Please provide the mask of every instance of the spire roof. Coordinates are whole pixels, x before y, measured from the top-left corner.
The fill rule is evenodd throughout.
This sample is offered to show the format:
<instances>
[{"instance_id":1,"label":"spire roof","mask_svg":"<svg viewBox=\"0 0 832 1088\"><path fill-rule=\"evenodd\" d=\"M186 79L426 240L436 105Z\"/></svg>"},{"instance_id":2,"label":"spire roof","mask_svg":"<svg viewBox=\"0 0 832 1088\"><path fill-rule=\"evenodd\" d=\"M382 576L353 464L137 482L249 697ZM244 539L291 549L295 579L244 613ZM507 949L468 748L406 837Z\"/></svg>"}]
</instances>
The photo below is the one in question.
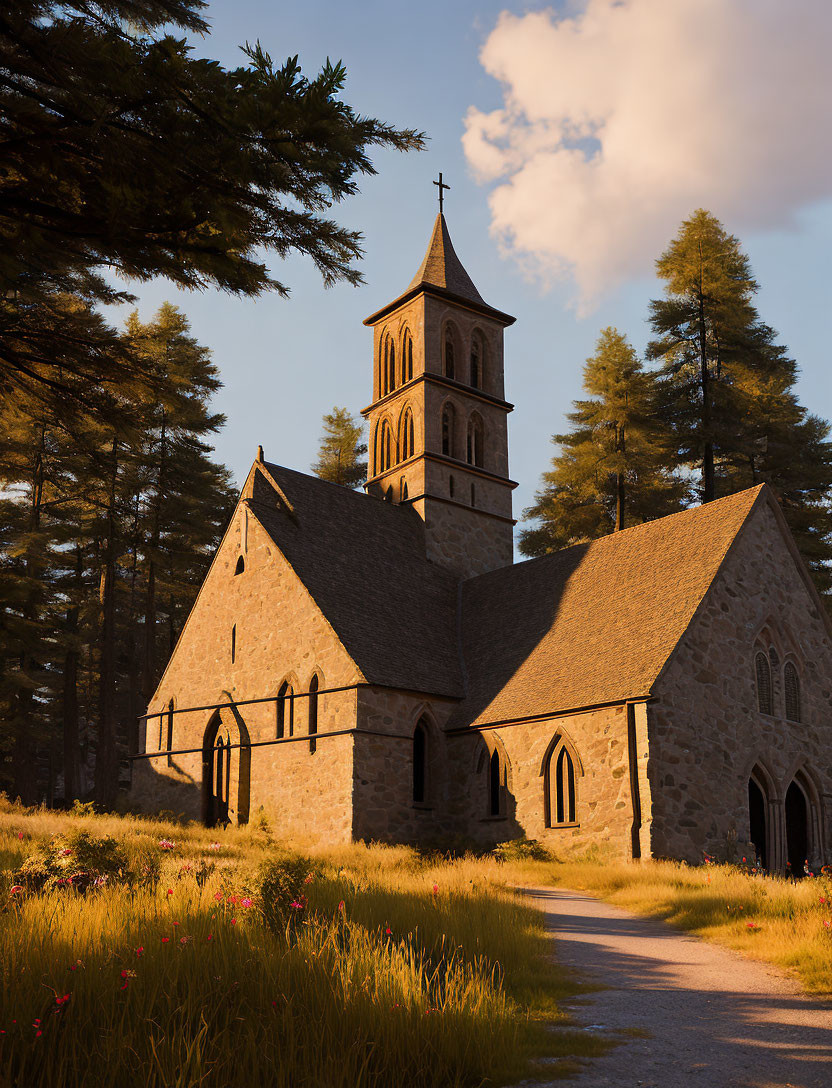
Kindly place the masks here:
<instances>
[{"instance_id":1,"label":"spire roof","mask_svg":"<svg viewBox=\"0 0 832 1088\"><path fill-rule=\"evenodd\" d=\"M404 293L365 320L364 324L371 325L422 290L441 294L496 318L508 326L516 319L486 304L455 252L444 215L440 212L436 218L426 253L414 277Z\"/></svg>"}]
</instances>

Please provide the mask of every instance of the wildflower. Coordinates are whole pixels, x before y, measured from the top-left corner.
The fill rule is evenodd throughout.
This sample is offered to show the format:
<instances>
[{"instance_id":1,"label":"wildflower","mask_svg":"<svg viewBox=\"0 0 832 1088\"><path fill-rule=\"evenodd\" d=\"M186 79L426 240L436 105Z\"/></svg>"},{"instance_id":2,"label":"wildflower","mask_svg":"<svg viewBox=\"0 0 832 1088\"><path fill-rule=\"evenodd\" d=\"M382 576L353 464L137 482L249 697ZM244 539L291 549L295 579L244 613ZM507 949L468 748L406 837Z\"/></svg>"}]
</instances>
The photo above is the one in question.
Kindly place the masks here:
<instances>
[{"instance_id":1,"label":"wildflower","mask_svg":"<svg viewBox=\"0 0 832 1088\"><path fill-rule=\"evenodd\" d=\"M120 974L123 979L133 979L137 977L136 971L129 969L123 969Z\"/></svg>"},{"instance_id":2,"label":"wildflower","mask_svg":"<svg viewBox=\"0 0 832 1088\"><path fill-rule=\"evenodd\" d=\"M824 923L824 927L828 929L832 929L832 923L828 920L824 920L823 925Z\"/></svg>"},{"instance_id":3,"label":"wildflower","mask_svg":"<svg viewBox=\"0 0 832 1088\"><path fill-rule=\"evenodd\" d=\"M62 1006L68 1002L71 997L71 993L67 993L60 997L56 996L56 1003L58 1006Z\"/></svg>"},{"instance_id":4,"label":"wildflower","mask_svg":"<svg viewBox=\"0 0 832 1088\"><path fill-rule=\"evenodd\" d=\"M24 891L23 886L19 885L13 885L10 890L10 894L13 895Z\"/></svg>"},{"instance_id":5,"label":"wildflower","mask_svg":"<svg viewBox=\"0 0 832 1088\"><path fill-rule=\"evenodd\" d=\"M752 921L746 922L746 928L752 931L759 930L760 926L756 923Z\"/></svg>"},{"instance_id":6,"label":"wildflower","mask_svg":"<svg viewBox=\"0 0 832 1088\"><path fill-rule=\"evenodd\" d=\"M164 935L161 939L161 942L164 943L169 943L169 938L165 936Z\"/></svg>"},{"instance_id":7,"label":"wildflower","mask_svg":"<svg viewBox=\"0 0 832 1088\"><path fill-rule=\"evenodd\" d=\"M207 940L210 941L213 939L213 935L209 933L207 936Z\"/></svg>"},{"instance_id":8,"label":"wildflower","mask_svg":"<svg viewBox=\"0 0 832 1088\"><path fill-rule=\"evenodd\" d=\"M58 856L62 857L66 857L71 856L73 852L72 849L67 847L62 849L58 851Z\"/></svg>"},{"instance_id":9,"label":"wildflower","mask_svg":"<svg viewBox=\"0 0 832 1088\"><path fill-rule=\"evenodd\" d=\"M174 894L173 889L169 888L166 893L169 897L170 896Z\"/></svg>"},{"instance_id":10,"label":"wildflower","mask_svg":"<svg viewBox=\"0 0 832 1088\"><path fill-rule=\"evenodd\" d=\"M222 901L224 897L222 893L221 892L217 892L214 896L215 900L220 901Z\"/></svg>"},{"instance_id":11,"label":"wildflower","mask_svg":"<svg viewBox=\"0 0 832 1088\"><path fill-rule=\"evenodd\" d=\"M160 848L164 851L170 851L175 849L176 843L170 840L166 839L160 839L159 844Z\"/></svg>"},{"instance_id":12,"label":"wildflower","mask_svg":"<svg viewBox=\"0 0 832 1088\"><path fill-rule=\"evenodd\" d=\"M345 904L343 900L339 902L338 906L338 910L340 913L344 913Z\"/></svg>"},{"instance_id":13,"label":"wildflower","mask_svg":"<svg viewBox=\"0 0 832 1088\"><path fill-rule=\"evenodd\" d=\"M180 939L180 944L184 945L188 943L192 940L192 936L182 936Z\"/></svg>"},{"instance_id":14,"label":"wildflower","mask_svg":"<svg viewBox=\"0 0 832 1088\"><path fill-rule=\"evenodd\" d=\"M37 1030L35 1034L35 1037L38 1037L42 1035L42 1030Z\"/></svg>"},{"instance_id":15,"label":"wildflower","mask_svg":"<svg viewBox=\"0 0 832 1088\"><path fill-rule=\"evenodd\" d=\"M235 925L237 920L235 919L237 918L233 918L229 921L231 925Z\"/></svg>"},{"instance_id":16,"label":"wildflower","mask_svg":"<svg viewBox=\"0 0 832 1088\"><path fill-rule=\"evenodd\" d=\"M314 878L313 874L309 873L305 878L304 880L304 884L308 884L312 882Z\"/></svg>"},{"instance_id":17,"label":"wildflower","mask_svg":"<svg viewBox=\"0 0 832 1088\"><path fill-rule=\"evenodd\" d=\"M233 905L236 905L238 902L238 897L234 896L229 896L228 898L228 902Z\"/></svg>"},{"instance_id":18,"label":"wildflower","mask_svg":"<svg viewBox=\"0 0 832 1088\"><path fill-rule=\"evenodd\" d=\"M819 903L822 905L826 904L827 900L826 897L821 896L819 899Z\"/></svg>"},{"instance_id":19,"label":"wildflower","mask_svg":"<svg viewBox=\"0 0 832 1088\"><path fill-rule=\"evenodd\" d=\"M217 842L213 842L209 844L209 849L213 850L217 850L221 849L221 843Z\"/></svg>"},{"instance_id":20,"label":"wildflower","mask_svg":"<svg viewBox=\"0 0 832 1088\"><path fill-rule=\"evenodd\" d=\"M290 903L290 908L296 910L302 910L304 905L299 900L295 900Z\"/></svg>"},{"instance_id":21,"label":"wildflower","mask_svg":"<svg viewBox=\"0 0 832 1088\"><path fill-rule=\"evenodd\" d=\"M173 921L173 926L178 927L180 923L177 921Z\"/></svg>"},{"instance_id":22,"label":"wildflower","mask_svg":"<svg viewBox=\"0 0 832 1088\"><path fill-rule=\"evenodd\" d=\"M389 926L385 928L385 933L388 937L389 936L393 933L390 927Z\"/></svg>"},{"instance_id":23,"label":"wildflower","mask_svg":"<svg viewBox=\"0 0 832 1088\"><path fill-rule=\"evenodd\" d=\"M137 958L141 957L142 954L144 950L143 946L139 946L136 950L135 954Z\"/></svg>"},{"instance_id":24,"label":"wildflower","mask_svg":"<svg viewBox=\"0 0 832 1088\"><path fill-rule=\"evenodd\" d=\"M437 897L439 889L437 884L435 883L434 882L433 889L433 895Z\"/></svg>"},{"instance_id":25,"label":"wildflower","mask_svg":"<svg viewBox=\"0 0 832 1088\"><path fill-rule=\"evenodd\" d=\"M21 840L24 838L24 834L21 830L19 833L18 831L18 839Z\"/></svg>"},{"instance_id":26,"label":"wildflower","mask_svg":"<svg viewBox=\"0 0 832 1088\"><path fill-rule=\"evenodd\" d=\"M249 898L244 898L240 900L240 905L245 908L250 908L252 905L252 900Z\"/></svg>"}]
</instances>

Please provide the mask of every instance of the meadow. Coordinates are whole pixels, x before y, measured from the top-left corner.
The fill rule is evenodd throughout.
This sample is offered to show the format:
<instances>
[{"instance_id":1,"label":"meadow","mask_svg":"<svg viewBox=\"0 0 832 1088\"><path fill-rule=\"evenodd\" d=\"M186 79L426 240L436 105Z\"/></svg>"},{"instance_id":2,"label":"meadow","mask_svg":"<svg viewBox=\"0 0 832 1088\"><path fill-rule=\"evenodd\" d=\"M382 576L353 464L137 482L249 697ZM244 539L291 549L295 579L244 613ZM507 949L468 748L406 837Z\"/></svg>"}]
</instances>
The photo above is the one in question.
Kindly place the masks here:
<instances>
[{"instance_id":1,"label":"meadow","mask_svg":"<svg viewBox=\"0 0 832 1088\"><path fill-rule=\"evenodd\" d=\"M539 915L503 886L505 866L493 858L421 857L407 847L361 846L287 851L262 817L246 828L207 831L198 825L86 814L64 814L3 803L0 814L0 1083L17 1088L106 1088L300 1086L470 1086L506 1083L548 1068L557 1056L598 1053L605 1044L566 1026L557 1001L578 989L552 962Z\"/></svg>"}]
</instances>

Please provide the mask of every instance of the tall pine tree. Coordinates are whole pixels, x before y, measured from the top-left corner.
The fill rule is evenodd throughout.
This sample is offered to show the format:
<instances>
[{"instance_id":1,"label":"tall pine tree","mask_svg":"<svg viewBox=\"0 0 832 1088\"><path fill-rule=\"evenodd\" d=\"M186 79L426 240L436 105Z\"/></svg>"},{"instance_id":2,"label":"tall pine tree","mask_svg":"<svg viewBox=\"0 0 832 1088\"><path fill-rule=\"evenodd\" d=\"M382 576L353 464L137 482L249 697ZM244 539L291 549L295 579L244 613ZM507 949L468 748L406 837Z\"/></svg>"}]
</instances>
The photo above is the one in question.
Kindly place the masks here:
<instances>
[{"instance_id":1,"label":"tall pine tree","mask_svg":"<svg viewBox=\"0 0 832 1088\"><path fill-rule=\"evenodd\" d=\"M364 425L352 417L346 408L335 407L323 417L323 430L317 462L312 466L312 471L322 479L350 488L357 488L366 481L367 463L362 458L367 452L367 445L362 441Z\"/></svg>"},{"instance_id":2,"label":"tall pine tree","mask_svg":"<svg viewBox=\"0 0 832 1088\"><path fill-rule=\"evenodd\" d=\"M568 418L572 426L569 432L552 437L559 449L525 518L537 523L521 532L520 551L528 556L540 555L678 510L685 499L686 484L670 470L671 457L665 431L655 423L654 411L654 381L624 336L611 326L601 332L594 356L587 360L582 381L590 399L576 401Z\"/></svg>"}]
</instances>

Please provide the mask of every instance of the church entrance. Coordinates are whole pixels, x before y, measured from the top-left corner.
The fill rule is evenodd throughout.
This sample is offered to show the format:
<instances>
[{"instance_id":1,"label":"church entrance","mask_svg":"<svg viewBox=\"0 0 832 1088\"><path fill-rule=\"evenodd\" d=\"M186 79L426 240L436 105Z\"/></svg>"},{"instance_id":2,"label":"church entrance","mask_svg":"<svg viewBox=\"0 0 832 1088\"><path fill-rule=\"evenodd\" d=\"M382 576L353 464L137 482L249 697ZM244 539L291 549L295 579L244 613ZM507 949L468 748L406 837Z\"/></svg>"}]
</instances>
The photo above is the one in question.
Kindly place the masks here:
<instances>
[{"instance_id":1,"label":"church entrance","mask_svg":"<svg viewBox=\"0 0 832 1088\"><path fill-rule=\"evenodd\" d=\"M233 822L246 823L248 819L249 800L250 754L248 732L229 711L224 711L222 715L218 712L214 714L205 732L203 744L203 821L207 827L224 826Z\"/></svg>"},{"instance_id":2,"label":"church entrance","mask_svg":"<svg viewBox=\"0 0 832 1088\"><path fill-rule=\"evenodd\" d=\"M797 782L793 781L789 787L785 799L785 812L788 871L796 878L801 878L804 874L804 866L808 853L808 806L806 796Z\"/></svg>"},{"instance_id":3,"label":"church entrance","mask_svg":"<svg viewBox=\"0 0 832 1088\"><path fill-rule=\"evenodd\" d=\"M758 860L764 869L768 869L767 838L767 807L765 798L762 790L753 777L748 782L750 829L750 839L755 848Z\"/></svg>"}]
</instances>

